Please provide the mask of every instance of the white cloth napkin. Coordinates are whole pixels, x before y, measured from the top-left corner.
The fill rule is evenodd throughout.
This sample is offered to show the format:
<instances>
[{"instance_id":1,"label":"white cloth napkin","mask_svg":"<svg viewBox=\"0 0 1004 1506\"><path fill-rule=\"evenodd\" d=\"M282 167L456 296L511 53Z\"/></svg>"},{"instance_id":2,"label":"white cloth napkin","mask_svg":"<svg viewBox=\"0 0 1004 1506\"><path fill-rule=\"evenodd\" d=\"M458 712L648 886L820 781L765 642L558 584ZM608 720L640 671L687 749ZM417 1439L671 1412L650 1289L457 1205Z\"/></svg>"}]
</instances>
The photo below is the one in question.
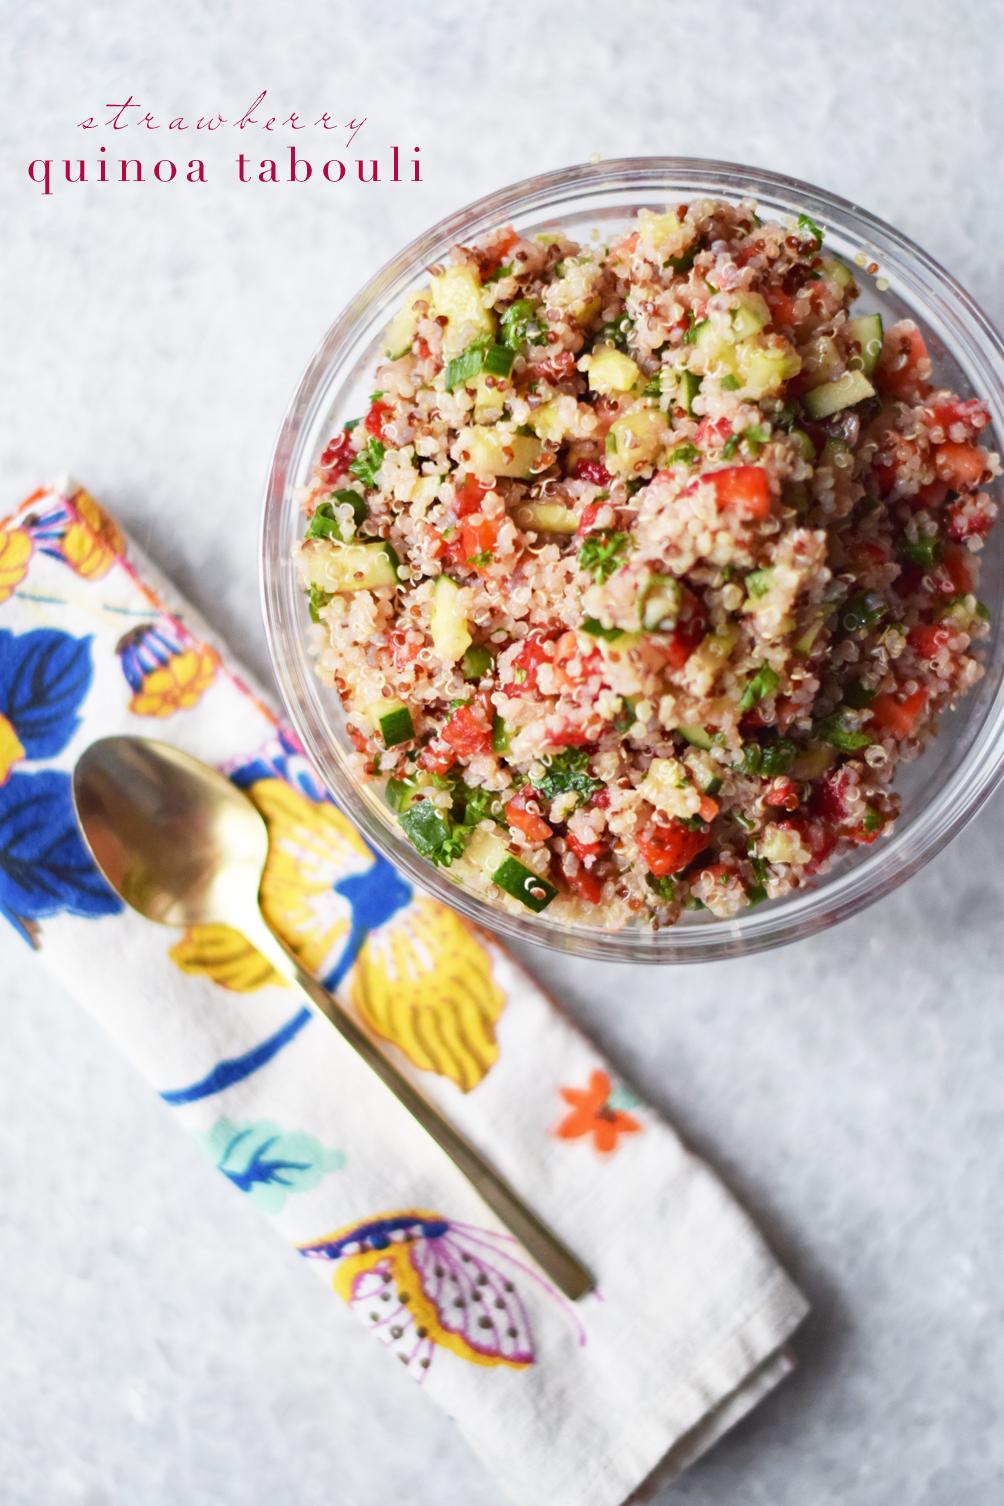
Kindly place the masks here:
<instances>
[{"instance_id":1,"label":"white cloth napkin","mask_svg":"<svg viewBox=\"0 0 1004 1506\"><path fill-rule=\"evenodd\" d=\"M660 1479L689 1462L780 1380L792 1363L783 1346L807 1306L734 1200L495 942L408 885L360 839L326 796L295 742L232 660L88 494L67 481L37 493L0 527L0 910L61 980L91 1010L231 1182L251 1198L455 1422L503 1487L520 1506L617 1506L658 1468ZM459 1174L325 1023L307 1011L238 934L216 927L174 933L123 909L91 864L74 825L68 772L91 740L117 731L157 736L219 767L250 793L270 824L270 853L262 900L309 968L339 992L388 1050L597 1276L598 1291L572 1306L544 1280Z\"/></svg>"}]
</instances>

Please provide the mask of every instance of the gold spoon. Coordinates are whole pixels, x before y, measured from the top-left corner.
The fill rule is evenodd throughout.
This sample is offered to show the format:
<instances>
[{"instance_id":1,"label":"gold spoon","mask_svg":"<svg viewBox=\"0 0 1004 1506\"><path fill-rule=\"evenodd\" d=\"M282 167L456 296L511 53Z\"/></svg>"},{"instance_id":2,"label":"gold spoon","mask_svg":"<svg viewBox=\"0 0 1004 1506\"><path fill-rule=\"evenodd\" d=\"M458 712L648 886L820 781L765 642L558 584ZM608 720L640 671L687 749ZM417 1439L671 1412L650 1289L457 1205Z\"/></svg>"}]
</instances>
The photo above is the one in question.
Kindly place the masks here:
<instances>
[{"instance_id":1,"label":"gold spoon","mask_svg":"<svg viewBox=\"0 0 1004 1506\"><path fill-rule=\"evenodd\" d=\"M265 921L257 898L268 847L268 831L261 816L248 797L215 770L171 746L143 738L114 735L91 744L78 759L73 776L73 799L84 838L104 877L127 904L151 920L177 928L220 923L239 931L333 1026L441 1148L562 1292L574 1301L594 1288L593 1278L482 1157L386 1057L338 1001L307 973Z\"/></svg>"}]
</instances>

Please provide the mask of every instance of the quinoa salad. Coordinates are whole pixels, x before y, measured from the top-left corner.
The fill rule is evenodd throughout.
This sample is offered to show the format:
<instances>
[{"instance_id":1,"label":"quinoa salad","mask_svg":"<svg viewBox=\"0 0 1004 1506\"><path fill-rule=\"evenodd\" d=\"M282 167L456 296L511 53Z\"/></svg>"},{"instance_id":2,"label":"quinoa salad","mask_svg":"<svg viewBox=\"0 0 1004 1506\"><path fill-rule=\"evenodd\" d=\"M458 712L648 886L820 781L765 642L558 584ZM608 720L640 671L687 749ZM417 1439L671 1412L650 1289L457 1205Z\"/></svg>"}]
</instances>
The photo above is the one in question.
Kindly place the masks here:
<instances>
[{"instance_id":1,"label":"quinoa salad","mask_svg":"<svg viewBox=\"0 0 1004 1506\"><path fill-rule=\"evenodd\" d=\"M804 885L840 856L889 834L900 808L891 784L899 761L914 759L937 730L937 718L983 675L977 645L989 632L989 613L978 597L979 552L997 514L990 491L1001 465L980 441L991 420L984 403L935 387L924 335L910 319L884 329L879 313L857 310L859 271L830 253L813 221L760 222L755 205L702 198L639 215L611 240L577 244L558 231L525 238L505 224L436 265L388 326L367 412L332 434L301 497L309 525L294 554L312 618L317 672L344 705L353 777L376 788L417 851L469 890L514 913L544 912L565 925L656 929L703 908L724 919Z\"/></svg>"}]
</instances>

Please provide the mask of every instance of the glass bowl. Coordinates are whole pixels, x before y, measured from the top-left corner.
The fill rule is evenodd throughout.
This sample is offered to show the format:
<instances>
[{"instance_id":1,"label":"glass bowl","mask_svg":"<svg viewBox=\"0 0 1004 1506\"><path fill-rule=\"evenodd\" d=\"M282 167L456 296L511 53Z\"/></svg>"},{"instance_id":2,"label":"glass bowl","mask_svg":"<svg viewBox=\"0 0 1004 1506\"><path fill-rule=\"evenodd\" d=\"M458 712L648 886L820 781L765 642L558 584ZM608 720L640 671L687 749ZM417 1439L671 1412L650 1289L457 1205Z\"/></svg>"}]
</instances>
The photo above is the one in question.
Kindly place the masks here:
<instances>
[{"instance_id":1,"label":"glass bowl","mask_svg":"<svg viewBox=\"0 0 1004 1506\"><path fill-rule=\"evenodd\" d=\"M901 317L915 317L926 338L937 385L987 400L995 429L983 439L999 451L1004 427L1004 344L984 313L950 275L908 239L863 209L796 180L743 166L695 159L637 158L576 167L532 178L480 200L443 220L398 254L362 289L326 334L292 400L276 444L264 504L261 544L263 612L274 672L291 721L331 795L372 844L415 884L494 932L597 959L651 963L696 962L761 950L810 935L853 914L905 881L940 850L976 813L1004 773L1004 634L1001 609L1004 521L991 533L982 555L980 594L992 611L992 636L982 644L986 675L942 722L940 732L917 762L900 766L894 786L904 801L894 835L841 860L803 889L724 921L699 913L661 931L574 926L526 911L516 915L467 890L418 854L397 827L378 792L357 785L345 759L351 748L338 698L317 679L308 647L309 616L290 556L305 524L296 498L331 434L365 409L382 333L409 290L425 284L427 266L441 261L457 241L470 242L496 225L511 221L526 235L557 227L585 243L595 227L605 239L643 207L660 208L698 195L757 200L761 219L807 214L825 230L827 250L879 270L858 273L862 312L878 308L888 325Z\"/></svg>"}]
</instances>

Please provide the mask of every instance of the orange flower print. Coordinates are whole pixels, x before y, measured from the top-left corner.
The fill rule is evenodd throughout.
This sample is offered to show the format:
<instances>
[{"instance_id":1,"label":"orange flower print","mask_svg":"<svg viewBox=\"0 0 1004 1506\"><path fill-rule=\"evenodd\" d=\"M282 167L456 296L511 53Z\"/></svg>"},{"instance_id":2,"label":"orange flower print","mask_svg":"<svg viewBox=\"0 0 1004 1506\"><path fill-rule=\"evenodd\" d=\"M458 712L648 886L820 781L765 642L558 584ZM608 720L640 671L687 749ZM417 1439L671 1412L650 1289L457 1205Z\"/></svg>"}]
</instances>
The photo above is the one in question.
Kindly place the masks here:
<instances>
[{"instance_id":1,"label":"orange flower print","mask_svg":"<svg viewBox=\"0 0 1004 1506\"><path fill-rule=\"evenodd\" d=\"M642 1125L624 1110L624 1106L634 1106L638 1101L629 1091L622 1088L612 1091L610 1077L602 1070L594 1070L591 1075L589 1087L584 1089L562 1087L558 1090L565 1102L572 1106L572 1110L555 1130L558 1138L571 1139L592 1135L594 1149L605 1156L617 1150L620 1135L641 1132Z\"/></svg>"}]
</instances>

